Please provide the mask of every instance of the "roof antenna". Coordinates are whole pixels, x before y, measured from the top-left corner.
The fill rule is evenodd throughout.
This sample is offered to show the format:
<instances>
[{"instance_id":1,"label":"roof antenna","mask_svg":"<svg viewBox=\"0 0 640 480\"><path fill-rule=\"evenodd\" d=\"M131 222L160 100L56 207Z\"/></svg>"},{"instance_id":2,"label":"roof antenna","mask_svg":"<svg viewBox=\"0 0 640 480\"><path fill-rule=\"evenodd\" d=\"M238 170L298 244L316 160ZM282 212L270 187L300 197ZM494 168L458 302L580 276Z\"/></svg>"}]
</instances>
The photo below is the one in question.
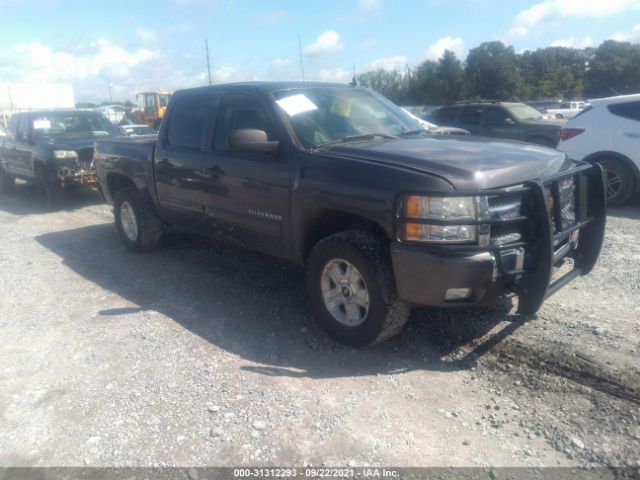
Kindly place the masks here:
<instances>
[{"instance_id":1,"label":"roof antenna","mask_svg":"<svg viewBox=\"0 0 640 480\"><path fill-rule=\"evenodd\" d=\"M303 63L302 51L301 47L301 43L300 34L298 34L299 55L302 80L302 82L305 82L304 70Z\"/></svg>"},{"instance_id":2,"label":"roof antenna","mask_svg":"<svg viewBox=\"0 0 640 480\"><path fill-rule=\"evenodd\" d=\"M356 87L358 85L356 75L356 68L355 63L354 61L353 68L353 74L352 81L348 84L351 85L352 87Z\"/></svg>"}]
</instances>

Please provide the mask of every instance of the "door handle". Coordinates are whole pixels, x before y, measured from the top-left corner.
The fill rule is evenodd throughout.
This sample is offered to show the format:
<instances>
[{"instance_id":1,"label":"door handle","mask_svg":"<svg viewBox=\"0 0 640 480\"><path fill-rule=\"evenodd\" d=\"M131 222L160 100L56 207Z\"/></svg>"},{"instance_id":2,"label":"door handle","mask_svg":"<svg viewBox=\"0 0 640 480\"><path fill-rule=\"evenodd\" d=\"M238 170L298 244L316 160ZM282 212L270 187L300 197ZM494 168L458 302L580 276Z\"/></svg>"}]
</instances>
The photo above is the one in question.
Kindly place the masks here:
<instances>
[{"instance_id":1,"label":"door handle","mask_svg":"<svg viewBox=\"0 0 640 480\"><path fill-rule=\"evenodd\" d=\"M623 136L631 138L640 138L640 132L626 132L622 134L624 135Z\"/></svg>"},{"instance_id":2,"label":"door handle","mask_svg":"<svg viewBox=\"0 0 640 480\"><path fill-rule=\"evenodd\" d=\"M170 163L168 159L162 159L161 161L157 162L157 164L156 169L161 171L166 170L168 170L170 167Z\"/></svg>"}]
</instances>

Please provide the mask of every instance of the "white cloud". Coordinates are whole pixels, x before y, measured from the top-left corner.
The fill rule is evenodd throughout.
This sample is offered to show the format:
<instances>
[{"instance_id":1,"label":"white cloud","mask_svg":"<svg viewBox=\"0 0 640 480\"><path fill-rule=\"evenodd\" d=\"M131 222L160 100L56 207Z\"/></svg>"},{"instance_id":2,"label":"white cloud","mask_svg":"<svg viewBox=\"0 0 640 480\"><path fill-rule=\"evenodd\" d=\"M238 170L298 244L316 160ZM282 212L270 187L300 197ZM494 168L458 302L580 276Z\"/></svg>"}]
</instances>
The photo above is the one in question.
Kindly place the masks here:
<instances>
[{"instance_id":1,"label":"white cloud","mask_svg":"<svg viewBox=\"0 0 640 480\"><path fill-rule=\"evenodd\" d=\"M402 69L407 65L408 61L407 57L403 56L391 56L389 57L384 57L376 59L371 62L364 67L365 71L377 70L381 69L391 71L395 70Z\"/></svg>"},{"instance_id":2,"label":"white cloud","mask_svg":"<svg viewBox=\"0 0 640 480\"><path fill-rule=\"evenodd\" d=\"M327 82L342 83L348 83L352 78L354 72L340 68L334 68L332 69L321 69L315 72L309 72L307 76L307 80L311 80Z\"/></svg>"},{"instance_id":3,"label":"white cloud","mask_svg":"<svg viewBox=\"0 0 640 480\"><path fill-rule=\"evenodd\" d=\"M340 37L338 33L330 30L325 32L318 36L314 42L305 46L304 51L305 54L311 56L333 53L342 49L343 45L340 40Z\"/></svg>"},{"instance_id":4,"label":"white cloud","mask_svg":"<svg viewBox=\"0 0 640 480\"><path fill-rule=\"evenodd\" d=\"M382 5L382 0L359 0L358 3L358 9L362 12L367 13L375 10L381 7Z\"/></svg>"},{"instance_id":5,"label":"white cloud","mask_svg":"<svg viewBox=\"0 0 640 480\"><path fill-rule=\"evenodd\" d=\"M537 27L546 23L551 23L570 18L586 17L597 18L619 13L627 10L640 8L640 0L546 0L522 11L516 16L509 32L511 37L523 37L528 35Z\"/></svg>"},{"instance_id":6,"label":"white cloud","mask_svg":"<svg viewBox=\"0 0 640 480\"><path fill-rule=\"evenodd\" d=\"M565 38L556 40L551 43L551 47L559 47L576 48L580 49L593 46L594 43L592 37L588 36L581 38L573 36Z\"/></svg>"},{"instance_id":7,"label":"white cloud","mask_svg":"<svg viewBox=\"0 0 640 480\"><path fill-rule=\"evenodd\" d=\"M146 44L155 43L158 38L157 33L153 29L140 27L135 30L135 33L137 37L141 42Z\"/></svg>"},{"instance_id":8,"label":"white cloud","mask_svg":"<svg viewBox=\"0 0 640 480\"><path fill-rule=\"evenodd\" d=\"M64 81L83 80L93 76L104 75L115 77L127 77L131 68L155 58L156 52L146 49L140 49L129 51L104 39L100 39L87 50L80 52L72 52L53 49L39 42L19 45L14 47L14 51L18 54L14 60L17 64L16 69L25 81Z\"/></svg>"},{"instance_id":9,"label":"white cloud","mask_svg":"<svg viewBox=\"0 0 640 480\"><path fill-rule=\"evenodd\" d=\"M618 32L612 35L611 39L618 41L624 41L636 43L640 42L640 24L637 24L632 28L630 32Z\"/></svg>"},{"instance_id":10,"label":"white cloud","mask_svg":"<svg viewBox=\"0 0 640 480\"><path fill-rule=\"evenodd\" d=\"M447 36L440 39L429 47L426 52L425 55L428 60L437 60L441 58L445 50L453 51L459 58L463 58L465 51L463 38Z\"/></svg>"}]
</instances>

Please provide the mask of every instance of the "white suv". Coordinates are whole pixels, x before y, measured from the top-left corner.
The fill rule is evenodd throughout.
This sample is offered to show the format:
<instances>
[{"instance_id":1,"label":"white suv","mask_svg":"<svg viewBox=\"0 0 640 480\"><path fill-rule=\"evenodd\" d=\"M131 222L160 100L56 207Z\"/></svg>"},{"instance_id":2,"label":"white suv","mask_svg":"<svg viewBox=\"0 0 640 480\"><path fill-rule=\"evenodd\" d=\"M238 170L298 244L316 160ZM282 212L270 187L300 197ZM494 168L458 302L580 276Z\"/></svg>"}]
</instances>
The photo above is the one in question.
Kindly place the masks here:
<instances>
[{"instance_id":1,"label":"white suv","mask_svg":"<svg viewBox=\"0 0 640 480\"><path fill-rule=\"evenodd\" d=\"M607 201L610 206L623 205L640 187L640 94L635 94L594 100L590 100L590 105L565 125L561 132L561 139L557 149L565 153L573 159L599 163L605 171Z\"/></svg>"}]
</instances>

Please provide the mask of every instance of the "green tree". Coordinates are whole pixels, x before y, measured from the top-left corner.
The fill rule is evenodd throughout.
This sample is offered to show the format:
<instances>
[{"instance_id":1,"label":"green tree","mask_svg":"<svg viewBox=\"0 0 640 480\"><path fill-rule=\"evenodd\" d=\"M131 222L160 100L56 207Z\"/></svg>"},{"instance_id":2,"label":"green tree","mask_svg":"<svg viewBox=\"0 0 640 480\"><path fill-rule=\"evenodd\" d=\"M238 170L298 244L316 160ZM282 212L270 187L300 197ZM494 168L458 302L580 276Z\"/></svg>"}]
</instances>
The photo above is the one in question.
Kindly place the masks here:
<instances>
[{"instance_id":1,"label":"green tree","mask_svg":"<svg viewBox=\"0 0 640 480\"><path fill-rule=\"evenodd\" d=\"M589 69L586 75L587 83L586 87L588 97L599 97L640 92L640 45L627 42L620 42L609 40L601 44L594 52L593 58L590 60Z\"/></svg>"},{"instance_id":2,"label":"green tree","mask_svg":"<svg viewBox=\"0 0 640 480\"><path fill-rule=\"evenodd\" d=\"M517 99L522 86L522 79L517 67L517 57L512 46L506 47L501 41L484 42L479 46L470 50L466 61L465 74L465 79L469 95L474 98L502 100L508 100Z\"/></svg>"}]
</instances>

